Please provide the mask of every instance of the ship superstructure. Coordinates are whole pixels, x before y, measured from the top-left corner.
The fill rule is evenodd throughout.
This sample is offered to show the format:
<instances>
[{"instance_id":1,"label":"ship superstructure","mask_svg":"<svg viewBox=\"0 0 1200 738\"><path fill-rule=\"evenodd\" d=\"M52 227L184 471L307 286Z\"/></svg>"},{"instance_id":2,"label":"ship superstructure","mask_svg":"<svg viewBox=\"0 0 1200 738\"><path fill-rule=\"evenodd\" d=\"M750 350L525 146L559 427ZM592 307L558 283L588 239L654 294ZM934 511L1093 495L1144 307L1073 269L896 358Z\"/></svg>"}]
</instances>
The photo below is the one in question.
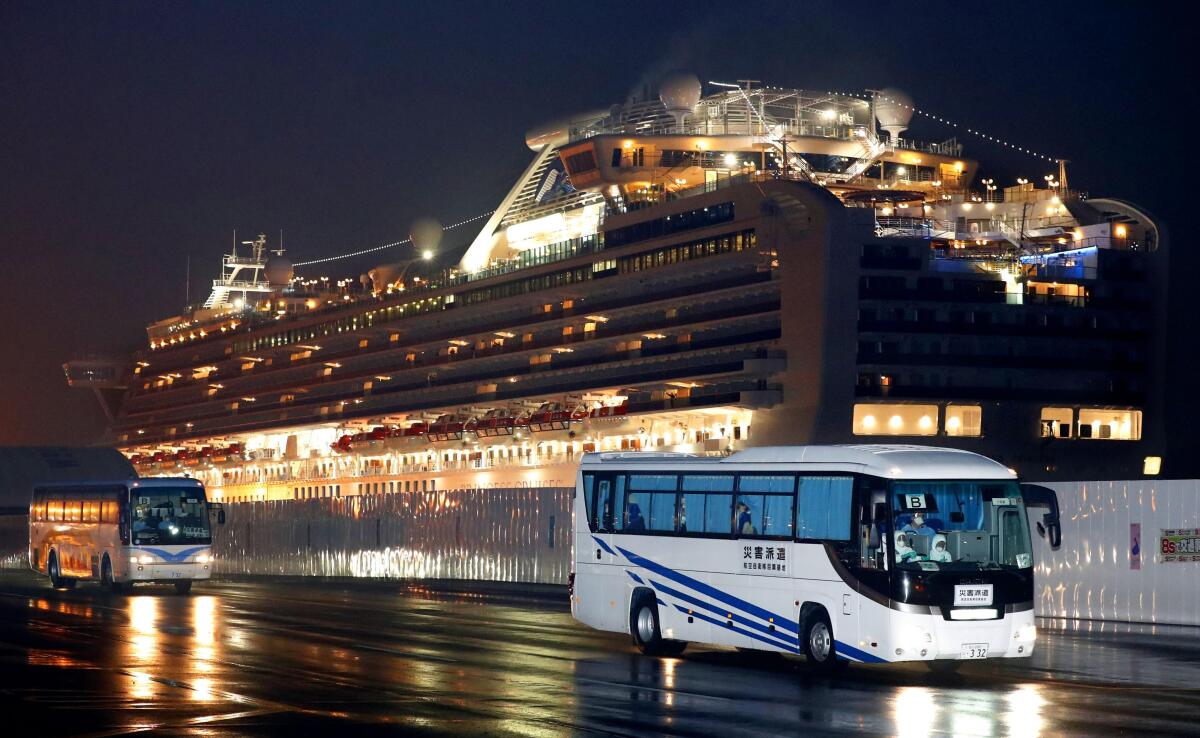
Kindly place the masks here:
<instances>
[{"instance_id":1,"label":"ship superstructure","mask_svg":"<svg viewBox=\"0 0 1200 738\"><path fill-rule=\"evenodd\" d=\"M571 485L578 454L594 450L651 449L720 454L761 443L921 442L967 448L1000 459L1035 479L1153 474L1162 452L1161 318L1165 305L1165 242L1156 223L1132 203L1072 191L1061 161L1048 176L1004 185L976 177L978 167L955 138L929 144L902 138L915 107L901 92L888 90L852 95L713 82L707 96L694 76L673 75L658 96L567 118L529 132L532 161L453 268L435 269L423 249L353 280L296 275L282 254L263 262L241 304L216 295L204 309L150 326L150 346L134 355L113 438L144 474L191 472L227 501L287 499L429 489Z\"/></svg>"}]
</instances>

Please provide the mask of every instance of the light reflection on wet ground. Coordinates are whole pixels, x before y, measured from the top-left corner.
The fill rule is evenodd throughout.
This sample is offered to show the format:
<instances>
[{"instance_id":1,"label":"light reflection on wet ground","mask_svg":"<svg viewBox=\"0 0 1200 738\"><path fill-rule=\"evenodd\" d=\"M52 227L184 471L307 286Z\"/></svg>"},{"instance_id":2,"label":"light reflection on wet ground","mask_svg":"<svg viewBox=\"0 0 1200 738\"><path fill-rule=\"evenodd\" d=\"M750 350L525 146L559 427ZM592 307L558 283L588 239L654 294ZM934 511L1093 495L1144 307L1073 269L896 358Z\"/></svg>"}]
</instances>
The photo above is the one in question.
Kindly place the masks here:
<instances>
[{"instance_id":1,"label":"light reflection on wet ground","mask_svg":"<svg viewBox=\"0 0 1200 738\"><path fill-rule=\"evenodd\" d=\"M445 595L378 582L239 581L201 585L189 597L150 587L125 597L86 587L59 593L26 572L0 572L0 711L11 725L40 725L39 735L379 735L400 733L547 736L577 733L639 735L667 733L698 736L867 733L909 736L1192 734L1200 718L1200 630L1043 622L1038 651L1031 661L974 663L956 677L935 677L915 667L854 667L833 680L808 672L802 660L693 648L681 659L649 659L634 652L622 636L599 633L575 624L559 601L517 595Z\"/></svg>"}]
</instances>

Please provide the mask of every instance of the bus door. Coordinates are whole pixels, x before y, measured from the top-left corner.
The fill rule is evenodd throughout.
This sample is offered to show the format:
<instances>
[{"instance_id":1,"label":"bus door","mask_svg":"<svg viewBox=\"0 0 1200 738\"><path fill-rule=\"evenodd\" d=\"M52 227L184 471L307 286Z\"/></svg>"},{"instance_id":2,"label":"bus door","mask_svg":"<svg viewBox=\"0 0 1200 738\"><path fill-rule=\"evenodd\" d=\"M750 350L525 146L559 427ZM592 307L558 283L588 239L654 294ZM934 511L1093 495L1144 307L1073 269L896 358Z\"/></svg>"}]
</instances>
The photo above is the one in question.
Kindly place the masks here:
<instances>
[{"instance_id":1,"label":"bus door","mask_svg":"<svg viewBox=\"0 0 1200 738\"><path fill-rule=\"evenodd\" d=\"M851 572L857 594L846 598L848 605L841 615L850 632L857 632L860 640L872 640L886 636L890 623L890 611L887 604L890 587L891 551L891 529L887 501L887 488L880 480L862 479L856 486L854 520L857 524L856 539L854 546L837 546L838 557Z\"/></svg>"},{"instance_id":2,"label":"bus door","mask_svg":"<svg viewBox=\"0 0 1200 738\"><path fill-rule=\"evenodd\" d=\"M616 549L612 533L620 528L623 502L623 493L625 478L624 474L606 473L597 473L594 482L596 532L593 539L588 542L591 562L609 565L617 563Z\"/></svg>"},{"instance_id":3,"label":"bus door","mask_svg":"<svg viewBox=\"0 0 1200 738\"><path fill-rule=\"evenodd\" d=\"M576 541L576 569L575 594L580 605L580 620L596 628L618 631L625 629L628 617L625 609L627 600L627 577L619 563L614 533L620 527L625 475L611 472L586 472L584 476L585 506L592 522L589 527L579 526Z\"/></svg>"}]
</instances>

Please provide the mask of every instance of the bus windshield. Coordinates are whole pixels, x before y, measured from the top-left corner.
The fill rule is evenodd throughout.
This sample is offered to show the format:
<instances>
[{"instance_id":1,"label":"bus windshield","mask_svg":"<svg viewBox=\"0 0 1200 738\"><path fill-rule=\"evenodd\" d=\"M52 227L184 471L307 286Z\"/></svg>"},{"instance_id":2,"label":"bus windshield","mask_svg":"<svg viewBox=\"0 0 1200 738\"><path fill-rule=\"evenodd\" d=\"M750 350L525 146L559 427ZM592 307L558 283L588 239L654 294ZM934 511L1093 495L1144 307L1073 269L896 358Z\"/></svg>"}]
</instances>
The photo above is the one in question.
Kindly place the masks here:
<instances>
[{"instance_id":1,"label":"bus windshield","mask_svg":"<svg viewBox=\"0 0 1200 738\"><path fill-rule=\"evenodd\" d=\"M153 544L165 545L184 544L211 544L211 534L205 497L202 490L195 488L149 487L131 490L130 523L134 545Z\"/></svg>"},{"instance_id":2,"label":"bus windshield","mask_svg":"<svg viewBox=\"0 0 1200 738\"><path fill-rule=\"evenodd\" d=\"M893 525L891 553L892 561L899 569L943 569L974 570L990 568L1032 568L1031 545L1024 503L1017 483L1010 481L915 481L893 483L890 498Z\"/></svg>"}]
</instances>

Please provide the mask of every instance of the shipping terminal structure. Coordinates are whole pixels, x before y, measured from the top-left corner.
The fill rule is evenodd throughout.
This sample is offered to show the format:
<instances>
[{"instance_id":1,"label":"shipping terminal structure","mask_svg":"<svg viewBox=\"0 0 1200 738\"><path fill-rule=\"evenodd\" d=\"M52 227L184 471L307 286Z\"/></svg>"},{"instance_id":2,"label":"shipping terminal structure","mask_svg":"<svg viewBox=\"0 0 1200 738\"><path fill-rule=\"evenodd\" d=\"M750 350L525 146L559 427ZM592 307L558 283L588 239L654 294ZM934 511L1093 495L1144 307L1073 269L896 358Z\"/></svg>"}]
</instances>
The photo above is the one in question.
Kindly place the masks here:
<instances>
[{"instance_id":1,"label":"shipping terminal structure","mask_svg":"<svg viewBox=\"0 0 1200 738\"><path fill-rule=\"evenodd\" d=\"M984 178L957 138L927 143L903 137L915 113L940 122L897 89L841 93L711 82L678 72L665 78L656 92L537 127L527 135L532 161L453 265L437 249L436 225L391 251L404 256L348 279L321 276L324 260L295 264L260 237L228 255L207 303L148 327L148 345L125 361L81 360L64 366L71 385L94 388L112 414L112 441L144 476L192 476L204 482L213 500L229 503L431 490L573 486L582 453L647 449L717 456L764 445L900 443L962 448L999 460L1028 479L1131 479L1159 473L1163 452L1166 237L1149 213L1125 200L1087 195L1068 187L1065 162L1031 156L1030 178L1001 183ZM971 140L999 140L970 128Z\"/></svg>"}]
</instances>

